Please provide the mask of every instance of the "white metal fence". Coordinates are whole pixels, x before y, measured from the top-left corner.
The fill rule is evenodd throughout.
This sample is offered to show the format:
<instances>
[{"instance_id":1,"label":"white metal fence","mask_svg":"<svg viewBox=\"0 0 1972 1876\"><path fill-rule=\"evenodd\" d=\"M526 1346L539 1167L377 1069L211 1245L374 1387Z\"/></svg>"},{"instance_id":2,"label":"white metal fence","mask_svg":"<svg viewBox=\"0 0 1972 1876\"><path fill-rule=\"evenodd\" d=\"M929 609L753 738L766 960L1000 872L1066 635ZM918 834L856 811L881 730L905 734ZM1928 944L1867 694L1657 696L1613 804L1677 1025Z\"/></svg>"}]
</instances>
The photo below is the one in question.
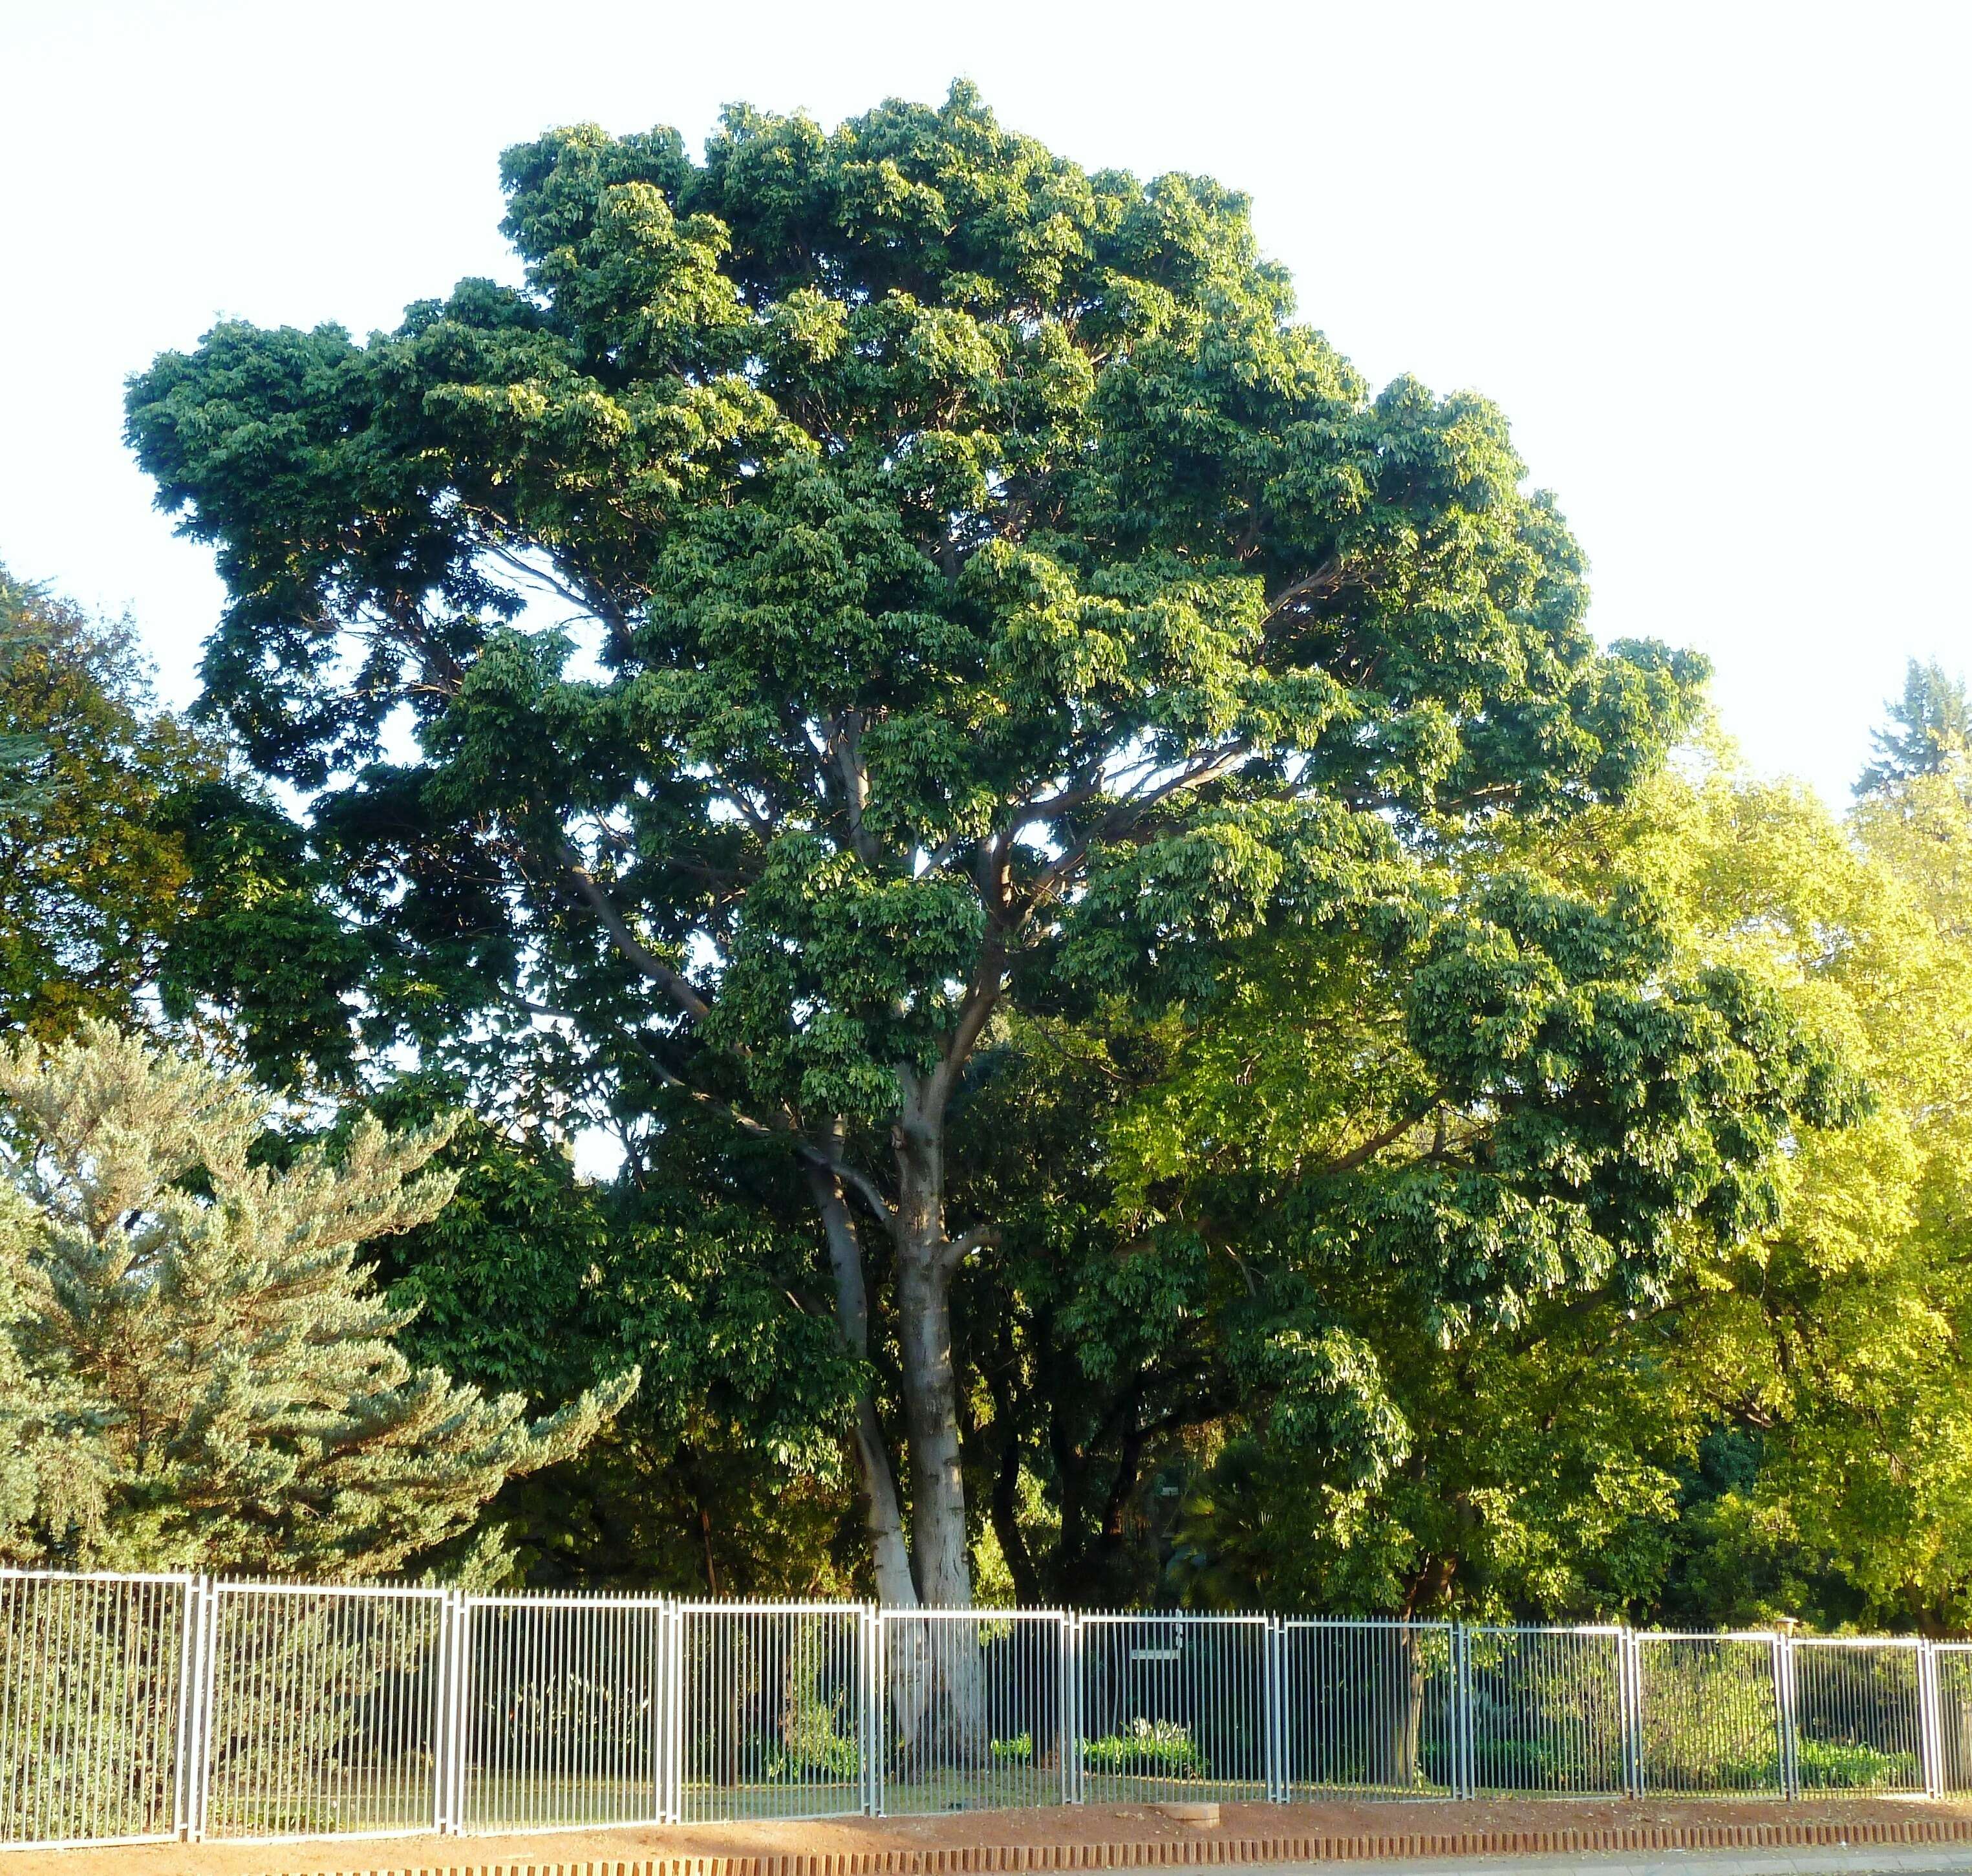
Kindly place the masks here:
<instances>
[{"instance_id":1,"label":"white metal fence","mask_svg":"<svg viewBox=\"0 0 1972 1876\"><path fill-rule=\"evenodd\" d=\"M637 1594L470 1596L452 1590L227 1582L186 1576L0 1572L0 1848L113 1842L506 1832L1196 1797L1288 1802L1315 1797L1912 1794L1972 1791L1972 1643L1163 1613L891 1610L864 1605L684 1601Z\"/></svg>"}]
</instances>

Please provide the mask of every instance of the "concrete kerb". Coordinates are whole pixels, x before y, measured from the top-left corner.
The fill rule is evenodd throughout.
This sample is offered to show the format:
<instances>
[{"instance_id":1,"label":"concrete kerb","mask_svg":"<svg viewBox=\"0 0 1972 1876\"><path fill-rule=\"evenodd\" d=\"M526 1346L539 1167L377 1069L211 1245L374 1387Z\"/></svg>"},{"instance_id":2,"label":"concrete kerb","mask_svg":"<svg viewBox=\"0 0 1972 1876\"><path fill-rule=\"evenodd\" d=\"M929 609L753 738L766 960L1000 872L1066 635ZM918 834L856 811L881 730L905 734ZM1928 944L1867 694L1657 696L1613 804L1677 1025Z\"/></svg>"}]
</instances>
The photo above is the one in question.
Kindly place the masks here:
<instances>
[{"instance_id":1,"label":"concrete kerb","mask_svg":"<svg viewBox=\"0 0 1972 1876\"><path fill-rule=\"evenodd\" d=\"M1579 1826L1429 1832L1366 1832L1180 1841L905 1848L559 1861L459 1861L412 1866L371 1864L330 1872L289 1862L276 1876L1029 1876L1029 1873L1242 1867L1253 1876L1337 1862L1428 1871L1434 1876L1457 1876L1461 1864L1476 1870L1577 1868L1697 1873L1706 1865L1752 1871L1972 1870L1972 1817Z\"/></svg>"}]
</instances>

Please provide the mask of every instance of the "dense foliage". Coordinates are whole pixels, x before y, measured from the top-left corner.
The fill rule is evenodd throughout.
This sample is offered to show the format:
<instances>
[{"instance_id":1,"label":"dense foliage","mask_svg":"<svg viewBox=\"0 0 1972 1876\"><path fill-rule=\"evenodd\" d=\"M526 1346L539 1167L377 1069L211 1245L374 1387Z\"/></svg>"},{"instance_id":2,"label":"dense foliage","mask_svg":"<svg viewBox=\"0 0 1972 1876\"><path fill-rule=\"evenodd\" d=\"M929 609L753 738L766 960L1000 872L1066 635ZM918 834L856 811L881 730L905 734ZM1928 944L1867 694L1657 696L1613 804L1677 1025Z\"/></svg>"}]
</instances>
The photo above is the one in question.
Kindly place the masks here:
<instances>
[{"instance_id":1,"label":"dense foliage","mask_svg":"<svg viewBox=\"0 0 1972 1876\"><path fill-rule=\"evenodd\" d=\"M143 699L123 638L15 587L0 655L0 832L28 882L0 907L6 1026L54 1038L102 1014L246 1064L286 1105L92 1028L78 1055L11 1057L18 1136L0 1278L7 1541L44 1554L371 1568L459 1558L537 1580L1006 1598L1945 1625L1972 1615L1964 1495L1972 828L1964 687L1914 666L1849 821L1699 754L1703 663L1655 644L1595 645L1579 551L1483 400L1366 384L1295 312L1236 198L1205 178L1087 173L1000 126L964 87L936 109L891 103L832 130L736 108L697 160L672 132L555 131L503 161L520 284L467 281L369 338L227 323L132 381L129 435L166 508L216 551L228 590L194 730ZM91 1051L200 1122L200 1151L150 1149L140 1223L91 1223L43 1178L42 1084ZM287 1191L322 1201L374 1175L375 1217L291 1286L273 1250ZM221 1240L239 1253L224 1283L193 1282Z\"/></svg>"},{"instance_id":2,"label":"dense foliage","mask_svg":"<svg viewBox=\"0 0 1972 1876\"><path fill-rule=\"evenodd\" d=\"M54 1037L85 1016L122 1016L135 992L156 978L170 932L183 914L194 870L174 809L187 794L217 781L221 768L217 749L149 698L129 625L93 622L73 606L14 580L0 567L0 1026Z\"/></svg>"},{"instance_id":3,"label":"dense foliage","mask_svg":"<svg viewBox=\"0 0 1972 1876\"><path fill-rule=\"evenodd\" d=\"M1110 995L1167 1012L1213 993L1242 943L1276 925L1386 970L1431 972L1444 1025L1468 994L1503 1003L1472 1060L1438 1067L1475 1101L1520 1010L1510 954L1551 915L1501 887L1445 910L1435 856L1510 820L1543 824L1626 794L1690 723L1701 667L1654 645L1600 652L1585 629L1580 556L1551 502L1529 491L1497 411L1402 380L1376 394L1294 311L1286 279L1256 255L1245 201L1203 178L1087 173L1001 126L962 86L940 109L891 103L836 129L735 109L696 163L674 134L563 130L507 153L503 172L524 286L469 280L371 339L227 324L132 381L129 433L165 506L216 548L231 596L206 659L207 702L259 770L312 793L309 848L364 959L350 1008L369 1045L403 1044L505 1097L550 1089L654 1158L691 1104L779 1148L825 1238L842 1349L859 1365L891 1350L899 1427L873 1387L850 1415L877 1581L891 1600L964 1603L972 1593L952 1286L968 1260L1004 1257L1004 1220L951 1201L954 1116L994 1025ZM1626 1182L1605 1157L1593 1199L1559 1198L1561 1146L1530 1112L1500 1130L1539 1191L1412 1181L1422 1235L1391 1219L1394 1254L1423 1253L1449 1319L1526 1281L1559 1282L1607 1257L1662 1260L1665 1204L1742 1221L1793 1081L1785 1070L1739 1116L1708 1110L1676 1170ZM1371 1394L1314 1294L1255 1342L1296 1391L1310 1440L1384 1449ZM1690 1021L1746 1041L1736 991L1694 984ZM325 1067L349 1052L341 1025L292 1042ZM1634 951L1619 910L1572 943Z\"/></svg>"},{"instance_id":4,"label":"dense foliage","mask_svg":"<svg viewBox=\"0 0 1972 1876\"><path fill-rule=\"evenodd\" d=\"M243 1083L92 1021L73 1041L47 1049L29 1042L0 1055L0 1554L13 1561L361 1575L387 1572L470 1529L502 1482L578 1450L636 1385L632 1369L546 1421L529 1424L517 1394L489 1400L433 1367L415 1370L393 1344L410 1312L382 1295L352 1260L359 1245L431 1220L448 1202L454 1181L442 1173L416 1177L444 1132L390 1134L371 1119L355 1126L335 1155L311 1148L278 1171L253 1162L266 1123L264 1102ZM482 1548L476 1566L498 1567Z\"/></svg>"}]
</instances>

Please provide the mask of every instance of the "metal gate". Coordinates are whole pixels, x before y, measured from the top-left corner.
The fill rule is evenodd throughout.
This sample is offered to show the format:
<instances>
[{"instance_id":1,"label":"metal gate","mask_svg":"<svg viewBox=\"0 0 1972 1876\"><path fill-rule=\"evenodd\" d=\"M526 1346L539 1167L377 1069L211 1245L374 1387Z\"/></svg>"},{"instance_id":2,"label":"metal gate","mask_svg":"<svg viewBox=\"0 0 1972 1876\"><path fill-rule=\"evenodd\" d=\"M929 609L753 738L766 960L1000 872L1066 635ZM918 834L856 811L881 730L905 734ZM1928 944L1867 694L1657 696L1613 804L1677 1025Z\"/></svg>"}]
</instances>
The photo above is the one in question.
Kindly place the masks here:
<instances>
[{"instance_id":1,"label":"metal gate","mask_svg":"<svg viewBox=\"0 0 1972 1876\"><path fill-rule=\"evenodd\" d=\"M1695 1633L1649 1632L1632 1637L1639 1710L1636 1753L1640 1792L1648 1793L1784 1795L1788 1788L1788 1737L1781 1704L1784 1642L1774 1633Z\"/></svg>"},{"instance_id":2,"label":"metal gate","mask_svg":"<svg viewBox=\"0 0 1972 1876\"><path fill-rule=\"evenodd\" d=\"M1094 1613L1079 1616L1080 1769L1079 1799L1098 1803L1174 1799L1265 1799L1277 1786L1269 1742L1276 1736L1278 1698L1270 1617L1258 1615Z\"/></svg>"},{"instance_id":3,"label":"metal gate","mask_svg":"<svg viewBox=\"0 0 1972 1876\"><path fill-rule=\"evenodd\" d=\"M671 1816L668 1744L673 1734L669 1665L677 1619L668 1600L655 1597L514 1595L465 1597L460 1610L462 1747L459 1813L462 1829L474 1832L534 1831L665 1822Z\"/></svg>"},{"instance_id":4,"label":"metal gate","mask_svg":"<svg viewBox=\"0 0 1972 1876\"><path fill-rule=\"evenodd\" d=\"M1938 1786L1934 1766L1928 1764L1926 1710L1931 1696L1928 1648L1917 1639L1814 1638L1793 1639L1786 1648L1793 1790L1804 1795L1924 1794Z\"/></svg>"},{"instance_id":5,"label":"metal gate","mask_svg":"<svg viewBox=\"0 0 1972 1876\"><path fill-rule=\"evenodd\" d=\"M1281 1724L1281 1796L1291 1801L1329 1795L1399 1797L1456 1796L1464 1789L1455 1707L1458 1653L1456 1633L1451 1624L1295 1619L1281 1623L1285 1687Z\"/></svg>"},{"instance_id":6,"label":"metal gate","mask_svg":"<svg viewBox=\"0 0 1972 1876\"><path fill-rule=\"evenodd\" d=\"M861 1606L792 1603L687 1603L681 1605L678 1736L681 1766L674 1815L684 1822L811 1818L858 1813L871 1808L874 1774L867 1748L875 1622Z\"/></svg>"},{"instance_id":7,"label":"metal gate","mask_svg":"<svg viewBox=\"0 0 1972 1876\"><path fill-rule=\"evenodd\" d=\"M1464 1629L1458 1704L1465 1731L1469 1793L1587 1796L1624 1794L1632 1783L1624 1716L1628 1668L1623 1631L1613 1627L1547 1629L1520 1625L1486 1625Z\"/></svg>"}]
</instances>

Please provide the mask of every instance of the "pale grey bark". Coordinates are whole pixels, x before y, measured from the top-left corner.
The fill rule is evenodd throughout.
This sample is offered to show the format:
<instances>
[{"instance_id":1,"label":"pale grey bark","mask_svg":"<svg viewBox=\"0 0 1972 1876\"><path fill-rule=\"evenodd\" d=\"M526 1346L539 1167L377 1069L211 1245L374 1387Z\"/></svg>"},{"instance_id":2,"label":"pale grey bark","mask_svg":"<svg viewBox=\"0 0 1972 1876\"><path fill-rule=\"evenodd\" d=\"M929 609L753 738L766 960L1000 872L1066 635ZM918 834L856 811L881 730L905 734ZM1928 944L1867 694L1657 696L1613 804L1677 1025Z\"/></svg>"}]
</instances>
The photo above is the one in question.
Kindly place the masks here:
<instances>
[{"instance_id":1,"label":"pale grey bark","mask_svg":"<svg viewBox=\"0 0 1972 1876\"><path fill-rule=\"evenodd\" d=\"M862 1489L879 1600L887 1605L909 1608L918 1602L895 1475L873 1397L866 1383L855 1401L851 1431ZM834 1281L837 1329L851 1355L866 1363L868 1357L868 1305L860 1240L838 1178L819 1165L810 1164L808 1180L824 1226Z\"/></svg>"}]
</instances>

